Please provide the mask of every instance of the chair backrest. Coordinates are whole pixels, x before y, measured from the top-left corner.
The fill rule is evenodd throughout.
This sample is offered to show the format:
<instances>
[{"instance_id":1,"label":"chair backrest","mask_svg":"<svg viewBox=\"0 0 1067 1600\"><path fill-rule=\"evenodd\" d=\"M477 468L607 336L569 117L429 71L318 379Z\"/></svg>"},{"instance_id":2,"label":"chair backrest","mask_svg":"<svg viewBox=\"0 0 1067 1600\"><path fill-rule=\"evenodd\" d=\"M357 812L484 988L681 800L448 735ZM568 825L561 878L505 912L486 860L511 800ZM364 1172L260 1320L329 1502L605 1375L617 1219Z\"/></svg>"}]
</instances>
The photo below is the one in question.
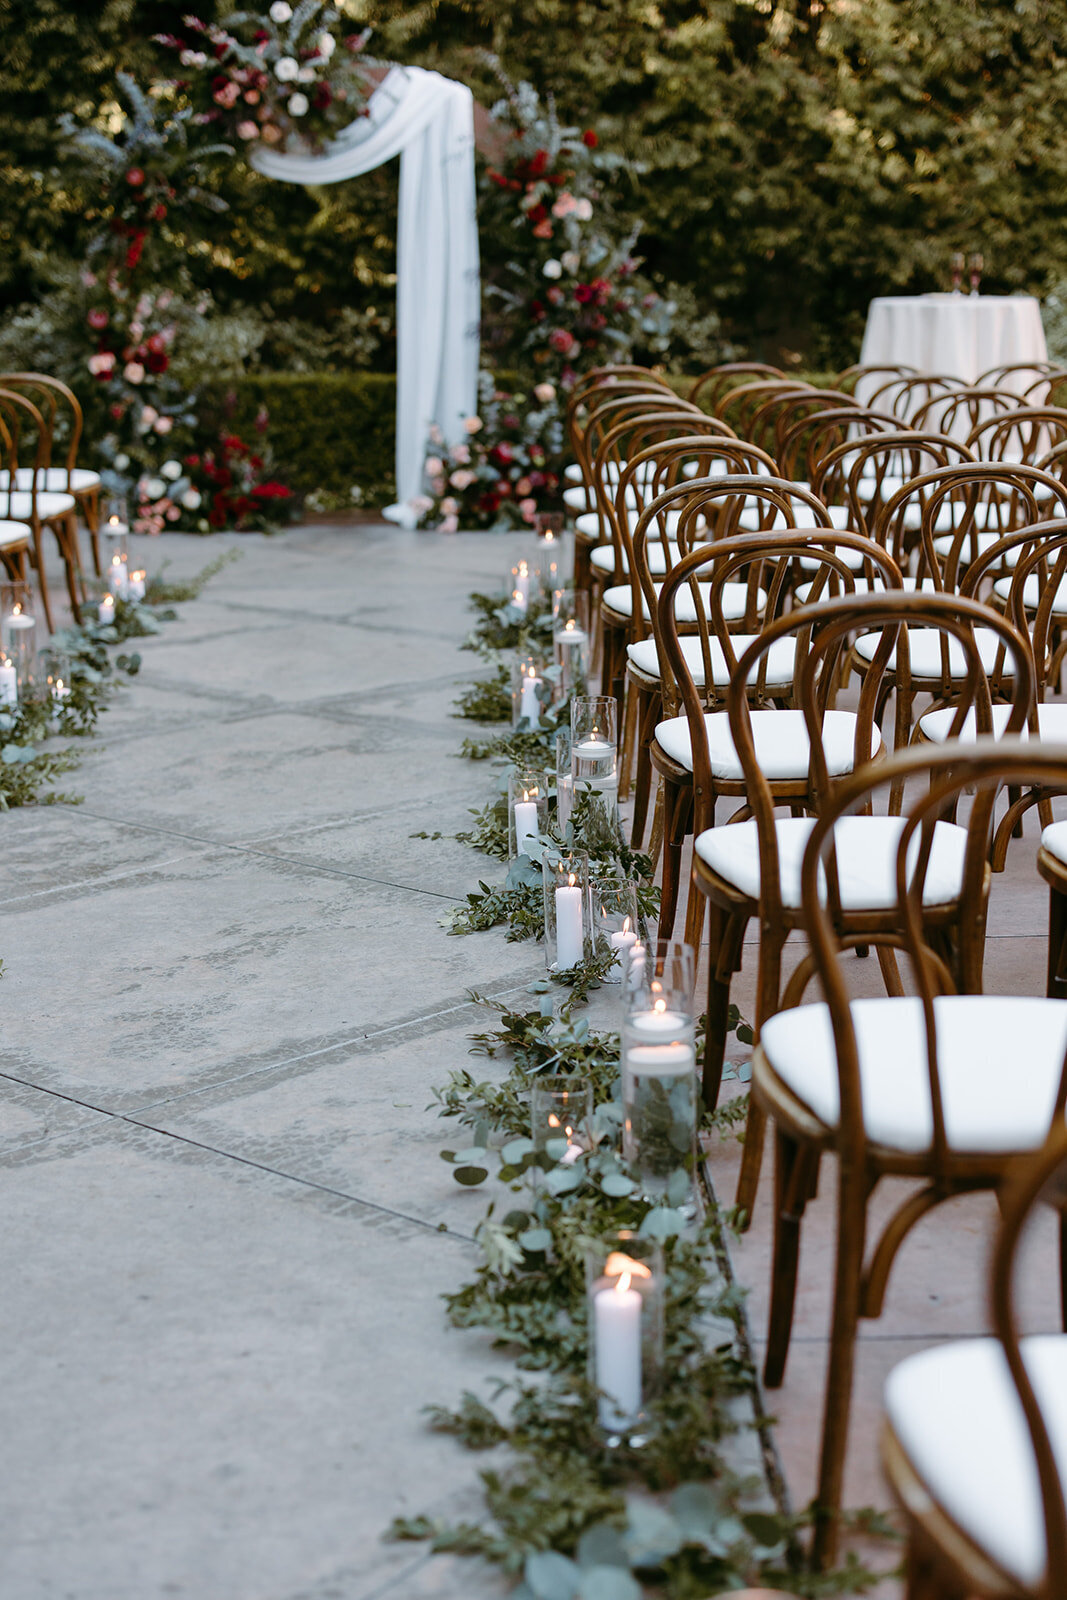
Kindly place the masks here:
<instances>
[{"instance_id":1,"label":"chair backrest","mask_svg":"<svg viewBox=\"0 0 1067 1600\"><path fill-rule=\"evenodd\" d=\"M1005 384L1005 380L1020 374L1027 375L1046 375L1060 370L1054 363L1038 361L1027 362L1021 361L995 366L978 375L975 381L975 387L997 388ZM1015 385L1011 383L1010 388L1015 389Z\"/></svg>"},{"instance_id":2,"label":"chair backrest","mask_svg":"<svg viewBox=\"0 0 1067 1600\"><path fill-rule=\"evenodd\" d=\"M975 426L967 439L968 446L978 459L1024 463L1037 463L1051 449L1067 440L1067 409L1049 406L1031 406L1020 403L1005 414L987 419Z\"/></svg>"},{"instance_id":3,"label":"chair backrest","mask_svg":"<svg viewBox=\"0 0 1067 1600\"><path fill-rule=\"evenodd\" d=\"M23 393L40 411L47 427L50 441L50 461L55 461L60 446L67 475L67 488L70 483L70 474L76 465L83 427L83 414L81 405L73 391L62 381L44 373L0 373L0 387Z\"/></svg>"},{"instance_id":4,"label":"chair backrest","mask_svg":"<svg viewBox=\"0 0 1067 1600\"><path fill-rule=\"evenodd\" d=\"M1067 1223L1067 1129L1057 1122L1042 1150L1019 1159L1013 1166L999 1194L1001 1220L994 1248L989 1287L992 1328L1002 1347L1027 1425L1034 1457L1043 1514L1046 1549L1045 1579L1038 1600L1067 1600L1067 1513L1064 1490L1046 1421L1023 1356L1013 1294L1019 1246L1036 1206L1048 1203L1059 1213L1061 1233Z\"/></svg>"},{"instance_id":5,"label":"chair backrest","mask_svg":"<svg viewBox=\"0 0 1067 1600\"><path fill-rule=\"evenodd\" d=\"M683 412L698 418L704 414L668 390L642 390L612 394L610 398L598 402L596 408L573 430L572 439L575 459L581 470L584 483L591 489L594 483L593 466L602 443L620 424L641 416ZM596 508L601 517L601 537L607 537L607 529L603 522L603 507L597 501Z\"/></svg>"},{"instance_id":6,"label":"chair backrest","mask_svg":"<svg viewBox=\"0 0 1067 1600\"><path fill-rule=\"evenodd\" d=\"M984 422L1016 410L1021 403L1019 396L1005 390L969 386L933 395L912 411L909 425L920 431L936 432L961 438L970 444L970 435Z\"/></svg>"},{"instance_id":7,"label":"chair backrest","mask_svg":"<svg viewBox=\"0 0 1067 1600\"><path fill-rule=\"evenodd\" d=\"M594 369L577 380L568 396L564 424L569 448L574 459L581 460L580 441L591 418L600 405L611 399L644 393L659 395L670 393L667 385L653 373L640 368L618 367L602 367Z\"/></svg>"},{"instance_id":8,"label":"chair backrest","mask_svg":"<svg viewBox=\"0 0 1067 1600\"><path fill-rule=\"evenodd\" d=\"M812 483L820 463L840 444L881 432L899 430L897 420L885 414L872 412L861 406L848 406L816 411L813 415L796 417L785 431L777 456L784 477ZM829 488L824 482L821 496L829 503L844 503L844 478L840 475Z\"/></svg>"},{"instance_id":9,"label":"chair backrest","mask_svg":"<svg viewBox=\"0 0 1067 1600\"><path fill-rule=\"evenodd\" d=\"M905 365L882 365L857 363L845 368L832 379L831 387L854 396L864 404L877 389L893 378L917 376L916 369Z\"/></svg>"},{"instance_id":10,"label":"chair backrest","mask_svg":"<svg viewBox=\"0 0 1067 1600\"><path fill-rule=\"evenodd\" d=\"M853 527L892 549L896 560L902 561L905 551L902 541L893 542L889 536L897 524L885 524L879 519L885 505L904 485L919 477L923 471L973 459L967 449L940 435L926 435L894 425L837 444L814 467L811 479L812 489L827 503L847 503Z\"/></svg>"},{"instance_id":11,"label":"chair backrest","mask_svg":"<svg viewBox=\"0 0 1067 1600\"><path fill-rule=\"evenodd\" d=\"M961 380L949 375L916 374L890 378L866 398L866 404L872 408L891 413L903 424L910 424L915 411L933 397L964 386Z\"/></svg>"},{"instance_id":12,"label":"chair backrest","mask_svg":"<svg viewBox=\"0 0 1067 1600\"><path fill-rule=\"evenodd\" d=\"M1067 487L1039 469L1022 463L972 462L925 474L903 488L885 507L884 517L890 525L910 496L923 503L919 534L919 571L939 588L957 590L964 574L991 541L1013 530L1039 522L1051 510L1053 514L1067 514ZM985 509L984 526L978 527L978 507Z\"/></svg>"},{"instance_id":13,"label":"chair backrest","mask_svg":"<svg viewBox=\"0 0 1067 1600\"><path fill-rule=\"evenodd\" d=\"M700 401L704 409L714 411L719 399L730 390L736 388L740 382L760 378L783 378L787 375L772 365L755 361L720 364L708 369L697 378L689 392L688 398L695 402Z\"/></svg>"},{"instance_id":14,"label":"chair backrest","mask_svg":"<svg viewBox=\"0 0 1067 1600\"><path fill-rule=\"evenodd\" d=\"M990 545L963 573L958 587L961 595L978 598L989 579L999 577L1007 565L1011 574L1005 611L1019 633L1030 638L1036 679L1035 701L1030 720L1031 731L1038 731L1037 704L1041 703L1049 686L1057 686L1063 646L1058 642L1063 623L1056 609L1061 586L1067 583L1067 516L1015 530Z\"/></svg>"},{"instance_id":15,"label":"chair backrest","mask_svg":"<svg viewBox=\"0 0 1067 1600\"><path fill-rule=\"evenodd\" d=\"M792 390L769 397L753 413L747 431L748 438L780 460L785 437L797 420L816 416L829 410L859 409L858 402L838 390Z\"/></svg>"},{"instance_id":16,"label":"chair backrest","mask_svg":"<svg viewBox=\"0 0 1067 1600\"><path fill-rule=\"evenodd\" d=\"M956 803L972 790L963 881L968 892L986 870L995 806L1000 786L1067 789L1067 746L1044 746L1009 735L1001 739L912 747L844 778L821 806L806 848L801 869L802 909L814 970L826 1001L834 1037L840 1095L838 1152L843 1171L862 1172L865 1138L859 1056L843 952L846 946L832 894L822 893L820 866L829 878L835 825L843 818L869 809L881 793L895 786L906 789L905 819L896 855L895 944L908 954L930 1099L930 1142L924 1158L925 1175L936 1184L960 1175L946 1133L939 1060L938 996L953 993L953 979L944 958L926 936L923 900L937 822L951 815ZM1028 651L1017 639L1017 672L1027 692L1032 691ZM1053 1113L1062 1118L1067 1085L1061 1080ZM1021 695L1010 720L1017 728ZM967 630L962 626L958 637L963 644ZM972 609L976 601L957 602Z\"/></svg>"},{"instance_id":17,"label":"chair backrest","mask_svg":"<svg viewBox=\"0 0 1067 1600\"><path fill-rule=\"evenodd\" d=\"M16 475L20 467L30 469L29 485L21 491L30 493L33 519L37 518L37 494L43 487L50 458L51 436L47 420L32 400L18 390L0 387L0 420L4 425L6 450L9 458L6 490L0 491L0 516L9 517L11 512L11 500L16 491Z\"/></svg>"},{"instance_id":18,"label":"chair backrest","mask_svg":"<svg viewBox=\"0 0 1067 1600\"><path fill-rule=\"evenodd\" d=\"M771 379L767 378L748 381L722 395L716 405L714 415L729 421L739 437L747 437L753 415L766 400L781 393L811 389L811 385L799 380L785 378Z\"/></svg>"}]
</instances>

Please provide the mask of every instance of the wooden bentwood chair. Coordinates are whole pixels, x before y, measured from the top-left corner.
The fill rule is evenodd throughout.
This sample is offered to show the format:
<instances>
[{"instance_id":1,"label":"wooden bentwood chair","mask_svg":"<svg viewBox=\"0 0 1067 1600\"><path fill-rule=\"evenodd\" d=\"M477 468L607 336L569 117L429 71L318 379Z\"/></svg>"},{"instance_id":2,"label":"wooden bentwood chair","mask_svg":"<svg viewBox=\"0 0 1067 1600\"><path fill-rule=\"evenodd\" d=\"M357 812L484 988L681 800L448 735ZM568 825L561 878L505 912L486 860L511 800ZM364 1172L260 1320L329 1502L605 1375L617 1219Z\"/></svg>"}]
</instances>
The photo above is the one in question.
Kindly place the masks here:
<instances>
[{"instance_id":1,"label":"wooden bentwood chair","mask_svg":"<svg viewBox=\"0 0 1067 1600\"><path fill-rule=\"evenodd\" d=\"M1041 997L955 993L951 971L924 931L923 896L932 866L936 824L971 791L966 874L985 872L995 802L1001 785L1067 786L1067 747L1036 747L1011 737L931 752L914 748L847 778L816 821L801 864L801 891L814 971L826 1000L782 1011L764 1024L754 1059L752 1091L776 1122L776 1157L774 1260L765 1382L780 1384L788 1351L802 1219L824 1152L836 1155L836 1262L813 1552L816 1567L832 1561L836 1548L858 1321L880 1315L892 1262L911 1229L934 1207L959 1194L999 1187L1016 1156L1039 1150L1067 1101L1067 1002ZM848 992L840 918L832 887L832 855L836 828L895 783L922 787L908 806L895 864L898 941L907 953L914 994L852 1000ZM896 1210L871 1251L867 1250L868 1204L885 1176L915 1179L918 1185ZM1016 678L1029 674L1027 652L1018 649ZM1059 1263L1062 1291L1066 1259L1062 1233Z\"/></svg>"},{"instance_id":2,"label":"wooden bentwood chair","mask_svg":"<svg viewBox=\"0 0 1067 1600\"><path fill-rule=\"evenodd\" d=\"M1002 1221L994 1250L990 1286L992 1337L957 1339L909 1357L892 1370L886 1385L882 1464L907 1524L906 1593L908 1600L1067 1600L1067 1513L1064 1506L1063 1475L1067 1467L1067 1338L1062 1334L1020 1338L1012 1305L1013 1278L1020 1237L1037 1204L1048 1201L1059 1213L1062 1235L1067 1204L1067 1130L1058 1125L1039 1154L1022 1158L1012 1167L1001 1194Z\"/></svg>"}]
</instances>

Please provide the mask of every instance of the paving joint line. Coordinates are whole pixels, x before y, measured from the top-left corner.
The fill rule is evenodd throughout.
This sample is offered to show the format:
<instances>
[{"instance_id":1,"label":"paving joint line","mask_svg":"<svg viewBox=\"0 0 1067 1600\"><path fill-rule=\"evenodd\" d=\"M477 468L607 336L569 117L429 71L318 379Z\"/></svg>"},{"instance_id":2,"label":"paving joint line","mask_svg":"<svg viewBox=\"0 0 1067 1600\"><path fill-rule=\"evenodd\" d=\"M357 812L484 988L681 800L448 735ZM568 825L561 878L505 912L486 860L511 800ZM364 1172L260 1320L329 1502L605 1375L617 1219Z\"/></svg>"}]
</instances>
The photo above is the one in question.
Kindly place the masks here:
<instances>
[{"instance_id":1,"label":"paving joint line","mask_svg":"<svg viewBox=\"0 0 1067 1600\"><path fill-rule=\"evenodd\" d=\"M287 1172L251 1158L158 1126L131 1114L115 1112L56 1090L43 1090L56 1098L103 1116L110 1123L119 1123L140 1129L177 1144L201 1151L311 1190L331 1196L414 1225L420 1228L468 1243L475 1243L473 1236L447 1226L443 1230L436 1224L316 1180ZM105 1130L70 1129L55 1137L79 1138ZM38 1088L34 1084L10 1074L0 1074L5 1080L29 1088Z\"/></svg>"}]
</instances>

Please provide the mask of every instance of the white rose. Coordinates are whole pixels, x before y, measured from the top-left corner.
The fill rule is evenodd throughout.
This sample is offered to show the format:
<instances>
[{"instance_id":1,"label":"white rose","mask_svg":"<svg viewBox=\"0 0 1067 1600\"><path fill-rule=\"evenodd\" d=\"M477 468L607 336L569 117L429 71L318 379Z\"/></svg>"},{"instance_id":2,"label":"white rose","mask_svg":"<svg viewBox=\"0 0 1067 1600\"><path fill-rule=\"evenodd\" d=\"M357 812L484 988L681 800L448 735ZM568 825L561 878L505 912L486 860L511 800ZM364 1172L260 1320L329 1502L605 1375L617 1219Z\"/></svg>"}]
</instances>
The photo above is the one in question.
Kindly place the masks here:
<instances>
[{"instance_id":1,"label":"white rose","mask_svg":"<svg viewBox=\"0 0 1067 1600\"><path fill-rule=\"evenodd\" d=\"M297 76L297 81L305 84L314 82L316 78L316 73L314 67L309 65L305 65L299 68Z\"/></svg>"},{"instance_id":2,"label":"white rose","mask_svg":"<svg viewBox=\"0 0 1067 1600\"><path fill-rule=\"evenodd\" d=\"M142 363L134 362L128 362L124 368L123 372L123 376L127 382L136 385L140 384L143 380L145 376L145 369Z\"/></svg>"},{"instance_id":3,"label":"white rose","mask_svg":"<svg viewBox=\"0 0 1067 1600\"><path fill-rule=\"evenodd\" d=\"M269 10L269 17L277 24L283 24L289 21L293 14L292 7L284 0L275 0Z\"/></svg>"},{"instance_id":4,"label":"white rose","mask_svg":"<svg viewBox=\"0 0 1067 1600\"><path fill-rule=\"evenodd\" d=\"M200 506L202 497L197 489L193 488L189 488L181 497L181 502L182 506L189 510L195 510Z\"/></svg>"},{"instance_id":5,"label":"white rose","mask_svg":"<svg viewBox=\"0 0 1067 1600\"><path fill-rule=\"evenodd\" d=\"M557 279L561 277L563 269L559 260L552 258L545 262L543 269L543 274L546 278Z\"/></svg>"},{"instance_id":6,"label":"white rose","mask_svg":"<svg viewBox=\"0 0 1067 1600\"><path fill-rule=\"evenodd\" d=\"M290 116L301 117L306 114L309 108L308 98L302 93L298 92L291 95L288 102L288 109Z\"/></svg>"},{"instance_id":7,"label":"white rose","mask_svg":"<svg viewBox=\"0 0 1067 1600\"><path fill-rule=\"evenodd\" d=\"M547 382L535 385L533 392L535 397L541 404L547 404L556 398L556 390L553 384Z\"/></svg>"},{"instance_id":8,"label":"white rose","mask_svg":"<svg viewBox=\"0 0 1067 1600\"><path fill-rule=\"evenodd\" d=\"M561 262L565 270L569 273L575 273L579 270L581 259L578 251L567 251L561 257Z\"/></svg>"},{"instance_id":9,"label":"white rose","mask_svg":"<svg viewBox=\"0 0 1067 1600\"><path fill-rule=\"evenodd\" d=\"M336 42L330 33L322 33L317 42L317 51L320 56L328 60L332 55L336 47Z\"/></svg>"},{"instance_id":10,"label":"white rose","mask_svg":"<svg viewBox=\"0 0 1067 1600\"><path fill-rule=\"evenodd\" d=\"M182 467L178 460L171 458L164 463L160 470L163 477L173 482L179 478L182 474Z\"/></svg>"},{"instance_id":11,"label":"white rose","mask_svg":"<svg viewBox=\"0 0 1067 1600\"><path fill-rule=\"evenodd\" d=\"M119 453L114 457L113 464L116 470L120 471L124 471L129 464L129 456L124 453Z\"/></svg>"},{"instance_id":12,"label":"white rose","mask_svg":"<svg viewBox=\"0 0 1067 1600\"><path fill-rule=\"evenodd\" d=\"M299 63L295 58L288 56L283 56L277 62L274 69L276 77L282 82L294 81L297 77L299 72Z\"/></svg>"},{"instance_id":13,"label":"white rose","mask_svg":"<svg viewBox=\"0 0 1067 1600\"><path fill-rule=\"evenodd\" d=\"M163 497L166 491L166 485L161 477L153 477L144 481L144 492L148 499L157 500Z\"/></svg>"},{"instance_id":14,"label":"white rose","mask_svg":"<svg viewBox=\"0 0 1067 1600\"><path fill-rule=\"evenodd\" d=\"M579 220L586 221L591 219L593 212L592 204L589 199L583 197L577 201L575 208L574 214Z\"/></svg>"}]
</instances>

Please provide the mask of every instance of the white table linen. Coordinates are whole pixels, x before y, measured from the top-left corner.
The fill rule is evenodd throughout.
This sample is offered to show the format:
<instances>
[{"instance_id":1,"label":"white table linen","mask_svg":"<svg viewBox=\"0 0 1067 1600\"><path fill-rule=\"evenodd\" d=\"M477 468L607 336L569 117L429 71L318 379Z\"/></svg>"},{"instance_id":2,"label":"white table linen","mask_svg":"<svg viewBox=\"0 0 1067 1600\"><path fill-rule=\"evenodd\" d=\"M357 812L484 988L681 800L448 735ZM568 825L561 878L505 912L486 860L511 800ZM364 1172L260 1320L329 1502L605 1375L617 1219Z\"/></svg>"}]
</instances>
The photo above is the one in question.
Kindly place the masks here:
<instances>
[{"instance_id":1,"label":"white table linen","mask_svg":"<svg viewBox=\"0 0 1067 1600\"><path fill-rule=\"evenodd\" d=\"M880 297L871 302L859 361L865 365L907 365L922 373L952 376L971 384L988 369L1017 362L1047 362L1047 349L1038 301L1030 296L944 294ZM1037 372L1011 374L1004 386L1020 394L1038 376Z\"/></svg>"}]
</instances>

